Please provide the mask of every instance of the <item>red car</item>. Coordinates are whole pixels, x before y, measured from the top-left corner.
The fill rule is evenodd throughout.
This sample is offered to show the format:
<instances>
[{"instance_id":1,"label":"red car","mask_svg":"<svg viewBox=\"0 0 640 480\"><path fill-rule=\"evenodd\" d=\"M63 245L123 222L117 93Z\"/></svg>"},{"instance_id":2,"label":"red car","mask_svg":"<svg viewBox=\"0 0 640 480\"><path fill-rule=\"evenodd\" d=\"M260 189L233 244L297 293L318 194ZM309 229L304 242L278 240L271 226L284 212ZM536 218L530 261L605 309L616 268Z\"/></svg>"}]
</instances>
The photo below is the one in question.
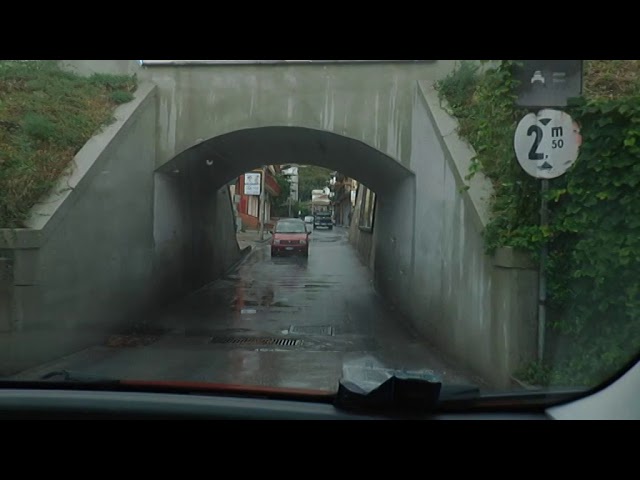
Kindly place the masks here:
<instances>
[{"instance_id":1,"label":"red car","mask_svg":"<svg viewBox=\"0 0 640 480\"><path fill-rule=\"evenodd\" d=\"M272 233L271 244L271 255L274 256L286 253L294 254L297 253L307 257L309 250L309 237L310 233L307 229L307 227L303 220L297 219L281 219L276 224Z\"/></svg>"}]
</instances>

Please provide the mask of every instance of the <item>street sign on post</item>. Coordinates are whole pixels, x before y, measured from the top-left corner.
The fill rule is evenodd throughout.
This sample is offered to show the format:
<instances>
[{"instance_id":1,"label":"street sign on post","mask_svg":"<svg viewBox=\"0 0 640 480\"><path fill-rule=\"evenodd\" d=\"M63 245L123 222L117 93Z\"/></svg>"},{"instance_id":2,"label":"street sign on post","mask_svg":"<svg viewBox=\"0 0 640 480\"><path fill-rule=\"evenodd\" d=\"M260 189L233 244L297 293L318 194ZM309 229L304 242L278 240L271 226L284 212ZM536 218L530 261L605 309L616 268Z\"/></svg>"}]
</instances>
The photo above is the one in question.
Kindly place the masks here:
<instances>
[{"instance_id":1,"label":"street sign on post","mask_svg":"<svg viewBox=\"0 0 640 480\"><path fill-rule=\"evenodd\" d=\"M518 124L514 137L514 147L518 162L525 172L537 179L541 179L540 223L542 228L548 226L548 212L546 196L549 186L549 180L561 176L573 165L577 158L582 141L579 131L579 127L566 112L550 109L543 109L536 114L530 113L524 116ZM539 276L538 329L538 360L542 363L544 355L546 312L546 275L545 271L548 253L548 248L546 242L542 247L540 254Z\"/></svg>"},{"instance_id":2,"label":"street sign on post","mask_svg":"<svg viewBox=\"0 0 640 480\"><path fill-rule=\"evenodd\" d=\"M531 108L545 108L536 114L530 112L518 124L514 138L514 147L519 164L529 175L541 180L541 192L540 219L541 227L545 228L548 223L548 213L546 196L549 186L549 180L560 176L566 172L576 160L582 141L579 131L579 127L568 114L550 108L567 106L569 99L582 95L583 60L523 60L514 68L513 75L518 82L516 89L516 105ZM545 269L548 252L546 241L541 248L539 271L538 336L538 361L543 362L545 334L546 310L546 278Z\"/></svg>"},{"instance_id":3,"label":"street sign on post","mask_svg":"<svg viewBox=\"0 0 640 480\"><path fill-rule=\"evenodd\" d=\"M567 113L558 110L544 109L535 114L531 112L522 118L517 127L514 138L514 146L519 165L531 176L541 179L551 179L562 175L571 167L577 158L581 139L578 126Z\"/></svg>"},{"instance_id":4,"label":"street sign on post","mask_svg":"<svg viewBox=\"0 0 640 480\"><path fill-rule=\"evenodd\" d=\"M517 96L516 105L524 107L565 107L569 98L579 97L582 93L583 60L522 60L520 66L516 66L513 73L514 79L519 81L516 91Z\"/></svg>"}]
</instances>

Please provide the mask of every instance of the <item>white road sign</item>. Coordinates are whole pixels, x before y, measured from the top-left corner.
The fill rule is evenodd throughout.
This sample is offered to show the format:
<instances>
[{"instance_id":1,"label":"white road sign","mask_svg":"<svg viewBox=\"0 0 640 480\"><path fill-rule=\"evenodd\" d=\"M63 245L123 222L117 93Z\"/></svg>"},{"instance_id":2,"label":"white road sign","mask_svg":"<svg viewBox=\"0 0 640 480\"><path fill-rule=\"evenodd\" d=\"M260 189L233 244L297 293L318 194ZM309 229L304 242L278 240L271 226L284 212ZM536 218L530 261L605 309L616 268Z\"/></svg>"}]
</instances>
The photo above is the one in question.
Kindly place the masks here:
<instances>
[{"instance_id":1,"label":"white road sign","mask_svg":"<svg viewBox=\"0 0 640 480\"><path fill-rule=\"evenodd\" d=\"M581 138L578 126L567 113L558 110L544 109L535 114L530 112L518 124L514 138L514 146L518 161L522 168L531 176L542 179L550 179L558 177L565 173L577 159Z\"/></svg>"},{"instance_id":2,"label":"white road sign","mask_svg":"<svg viewBox=\"0 0 640 480\"><path fill-rule=\"evenodd\" d=\"M245 173L244 194L247 195L260 195L261 191L261 173Z\"/></svg>"}]
</instances>

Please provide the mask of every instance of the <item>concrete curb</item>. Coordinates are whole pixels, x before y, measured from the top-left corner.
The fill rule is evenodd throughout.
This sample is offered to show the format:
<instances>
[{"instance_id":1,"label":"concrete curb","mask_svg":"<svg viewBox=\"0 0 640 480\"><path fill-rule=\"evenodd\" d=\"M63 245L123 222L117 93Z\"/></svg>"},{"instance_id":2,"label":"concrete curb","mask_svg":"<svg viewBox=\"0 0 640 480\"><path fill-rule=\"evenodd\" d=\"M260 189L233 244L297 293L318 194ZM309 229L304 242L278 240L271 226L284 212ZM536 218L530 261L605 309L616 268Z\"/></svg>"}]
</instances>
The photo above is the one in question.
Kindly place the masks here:
<instances>
[{"instance_id":1,"label":"concrete curb","mask_svg":"<svg viewBox=\"0 0 640 480\"><path fill-rule=\"evenodd\" d=\"M252 246L248 246L240 250L240 255L239 259L227 268L224 275L222 276L226 275L231 272L235 269L239 267L248 257L253 250Z\"/></svg>"},{"instance_id":2,"label":"concrete curb","mask_svg":"<svg viewBox=\"0 0 640 480\"><path fill-rule=\"evenodd\" d=\"M542 389L545 387L534 385L532 385L525 382L512 375L510 378L514 383L525 390L532 391L537 391Z\"/></svg>"},{"instance_id":3,"label":"concrete curb","mask_svg":"<svg viewBox=\"0 0 640 480\"><path fill-rule=\"evenodd\" d=\"M459 125L457 119L450 114L447 102L440 99L439 95L433 84L418 80L418 89L426 105L428 114L435 129L445 157L452 168L458 188L469 187L464 193L469 202L480 229L484 230L490 219L490 200L494 193L493 186L490 180L481 172L477 172L470 180L466 179L471 164L476 155L475 151L468 141L458 136L458 129Z\"/></svg>"},{"instance_id":4,"label":"concrete curb","mask_svg":"<svg viewBox=\"0 0 640 480\"><path fill-rule=\"evenodd\" d=\"M263 244L267 242L272 238L271 234L268 234L264 240L260 240L256 239L257 240L244 239L240 240L246 243L250 243Z\"/></svg>"}]
</instances>

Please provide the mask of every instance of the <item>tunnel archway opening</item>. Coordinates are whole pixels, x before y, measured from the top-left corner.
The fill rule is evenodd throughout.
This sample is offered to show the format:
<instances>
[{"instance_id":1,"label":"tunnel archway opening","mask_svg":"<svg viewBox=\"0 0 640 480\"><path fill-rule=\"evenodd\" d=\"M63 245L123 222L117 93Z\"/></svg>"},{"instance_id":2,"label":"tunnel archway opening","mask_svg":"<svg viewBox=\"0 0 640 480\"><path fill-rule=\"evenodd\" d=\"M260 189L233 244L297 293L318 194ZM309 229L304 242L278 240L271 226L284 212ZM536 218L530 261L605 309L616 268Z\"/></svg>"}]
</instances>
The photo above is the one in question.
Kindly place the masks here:
<instances>
[{"instance_id":1,"label":"tunnel archway opening","mask_svg":"<svg viewBox=\"0 0 640 480\"><path fill-rule=\"evenodd\" d=\"M156 170L161 173L174 174L196 168L198 173L205 174L212 188L219 188L246 172L263 165L274 164L289 164L293 163L320 166L341 172L348 176L357 180L380 194L394 189L395 185L414 174L398 161L361 141L330 132L301 127L285 127L275 126L238 130L203 141L182 152L165 164Z\"/></svg>"},{"instance_id":2,"label":"tunnel archway opening","mask_svg":"<svg viewBox=\"0 0 640 480\"><path fill-rule=\"evenodd\" d=\"M239 257L233 204L228 185L240 176L262 166L291 164L320 166L339 172L365 186L362 199L366 202L366 191L375 192L375 219L364 225L359 222L351 229L357 233L352 243L365 263L372 269L376 288L392 303L402 301L401 277L407 275L412 267L413 243L413 223L415 204L415 181L413 173L391 157L360 141L333 133L301 127L274 126L239 130L203 141L184 151L156 170L154 233L157 281L168 297L187 293L220 277Z\"/></svg>"}]
</instances>

